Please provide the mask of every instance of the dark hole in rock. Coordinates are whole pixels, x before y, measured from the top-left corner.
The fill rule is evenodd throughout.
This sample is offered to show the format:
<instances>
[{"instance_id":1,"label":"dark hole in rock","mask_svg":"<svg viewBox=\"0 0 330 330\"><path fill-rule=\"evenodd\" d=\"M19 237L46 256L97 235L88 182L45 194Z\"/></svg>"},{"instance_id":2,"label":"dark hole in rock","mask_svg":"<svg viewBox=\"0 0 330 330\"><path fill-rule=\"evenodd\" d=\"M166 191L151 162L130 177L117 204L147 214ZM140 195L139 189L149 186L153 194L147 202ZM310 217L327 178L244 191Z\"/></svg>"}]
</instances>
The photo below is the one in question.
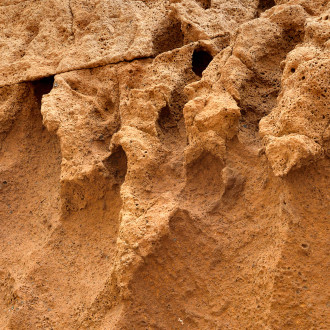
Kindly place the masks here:
<instances>
[{"instance_id":1,"label":"dark hole in rock","mask_svg":"<svg viewBox=\"0 0 330 330\"><path fill-rule=\"evenodd\" d=\"M192 69L195 74L201 77L203 72L207 67L211 61L212 61L213 57L211 54L204 50L200 49L195 49L192 56Z\"/></svg>"},{"instance_id":2,"label":"dark hole in rock","mask_svg":"<svg viewBox=\"0 0 330 330\"><path fill-rule=\"evenodd\" d=\"M49 93L52 90L54 82L54 76L50 76L32 82L33 87L34 89L34 93L38 103L40 109L41 105L42 96Z\"/></svg>"},{"instance_id":3,"label":"dark hole in rock","mask_svg":"<svg viewBox=\"0 0 330 330\"><path fill-rule=\"evenodd\" d=\"M127 157L125 152L121 146L117 146L113 153L106 159L103 162L110 174L115 180L116 184L120 185L124 182L127 171Z\"/></svg>"},{"instance_id":4,"label":"dark hole in rock","mask_svg":"<svg viewBox=\"0 0 330 330\"><path fill-rule=\"evenodd\" d=\"M291 68L291 72L294 73L295 72L295 68Z\"/></svg>"},{"instance_id":5,"label":"dark hole in rock","mask_svg":"<svg viewBox=\"0 0 330 330\"><path fill-rule=\"evenodd\" d=\"M173 49L182 47L184 43L184 35L181 29L181 22L177 20L166 20L164 25L161 25L161 27L156 33L153 39L153 49L156 54L159 54Z\"/></svg>"},{"instance_id":6,"label":"dark hole in rock","mask_svg":"<svg viewBox=\"0 0 330 330\"><path fill-rule=\"evenodd\" d=\"M197 1L203 9L209 9L211 6L211 0L197 0Z\"/></svg>"}]
</instances>

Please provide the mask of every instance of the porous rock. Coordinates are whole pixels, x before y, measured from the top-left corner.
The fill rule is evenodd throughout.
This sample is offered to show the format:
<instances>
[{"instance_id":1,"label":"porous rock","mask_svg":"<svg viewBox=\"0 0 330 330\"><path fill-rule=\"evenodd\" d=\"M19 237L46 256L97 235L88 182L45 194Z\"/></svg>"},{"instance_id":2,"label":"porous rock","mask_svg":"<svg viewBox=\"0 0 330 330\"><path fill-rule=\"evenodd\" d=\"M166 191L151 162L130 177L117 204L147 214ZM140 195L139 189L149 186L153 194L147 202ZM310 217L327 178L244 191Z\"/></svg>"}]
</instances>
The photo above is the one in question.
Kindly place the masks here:
<instances>
[{"instance_id":1,"label":"porous rock","mask_svg":"<svg viewBox=\"0 0 330 330\"><path fill-rule=\"evenodd\" d=\"M325 0L89 0L3 0L0 5L0 46L2 57L0 68L0 329L328 329L327 263L329 206L328 194L330 144L329 112L330 4Z\"/></svg>"}]
</instances>

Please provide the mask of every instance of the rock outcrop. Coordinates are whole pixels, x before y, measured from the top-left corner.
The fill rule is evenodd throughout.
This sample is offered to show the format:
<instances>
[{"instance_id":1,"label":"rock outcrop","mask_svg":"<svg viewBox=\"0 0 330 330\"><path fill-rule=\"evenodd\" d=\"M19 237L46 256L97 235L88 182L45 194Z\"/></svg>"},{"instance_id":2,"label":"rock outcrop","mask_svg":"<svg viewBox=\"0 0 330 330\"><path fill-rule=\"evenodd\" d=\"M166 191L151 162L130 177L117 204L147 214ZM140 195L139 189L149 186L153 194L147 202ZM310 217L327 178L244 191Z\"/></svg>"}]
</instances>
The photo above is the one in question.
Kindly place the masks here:
<instances>
[{"instance_id":1,"label":"rock outcrop","mask_svg":"<svg viewBox=\"0 0 330 330\"><path fill-rule=\"evenodd\" d=\"M65 0L3 0L0 5L0 46L2 57L0 68L0 329L329 329L329 293L327 279L329 226L330 84L330 2L325 0Z\"/></svg>"}]
</instances>

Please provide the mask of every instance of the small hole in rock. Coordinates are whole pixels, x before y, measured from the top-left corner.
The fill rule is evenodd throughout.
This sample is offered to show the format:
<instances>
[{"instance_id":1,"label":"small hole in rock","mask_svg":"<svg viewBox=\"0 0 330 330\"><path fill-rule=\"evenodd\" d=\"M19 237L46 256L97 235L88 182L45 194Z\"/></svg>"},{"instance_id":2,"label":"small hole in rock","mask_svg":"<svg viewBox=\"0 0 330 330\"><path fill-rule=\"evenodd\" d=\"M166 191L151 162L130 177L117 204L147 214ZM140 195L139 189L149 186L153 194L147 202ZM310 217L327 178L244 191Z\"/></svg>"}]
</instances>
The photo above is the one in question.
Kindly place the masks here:
<instances>
[{"instance_id":1,"label":"small hole in rock","mask_svg":"<svg viewBox=\"0 0 330 330\"><path fill-rule=\"evenodd\" d=\"M291 72L294 73L295 72L295 68L291 68Z\"/></svg>"},{"instance_id":2,"label":"small hole in rock","mask_svg":"<svg viewBox=\"0 0 330 330\"><path fill-rule=\"evenodd\" d=\"M200 77L201 77L203 72L207 67L211 61L212 61L213 57L211 54L204 50L200 49L195 49L192 56L192 69L194 73Z\"/></svg>"},{"instance_id":3,"label":"small hole in rock","mask_svg":"<svg viewBox=\"0 0 330 330\"><path fill-rule=\"evenodd\" d=\"M50 77L46 77L39 80L33 81L32 84L34 89L34 93L38 103L38 104L40 108L41 104L42 96L49 93L52 90L54 82L54 76L48 76Z\"/></svg>"},{"instance_id":4,"label":"small hole in rock","mask_svg":"<svg viewBox=\"0 0 330 330\"><path fill-rule=\"evenodd\" d=\"M301 243L302 248L306 249L310 246L308 244L304 243L302 245Z\"/></svg>"}]
</instances>

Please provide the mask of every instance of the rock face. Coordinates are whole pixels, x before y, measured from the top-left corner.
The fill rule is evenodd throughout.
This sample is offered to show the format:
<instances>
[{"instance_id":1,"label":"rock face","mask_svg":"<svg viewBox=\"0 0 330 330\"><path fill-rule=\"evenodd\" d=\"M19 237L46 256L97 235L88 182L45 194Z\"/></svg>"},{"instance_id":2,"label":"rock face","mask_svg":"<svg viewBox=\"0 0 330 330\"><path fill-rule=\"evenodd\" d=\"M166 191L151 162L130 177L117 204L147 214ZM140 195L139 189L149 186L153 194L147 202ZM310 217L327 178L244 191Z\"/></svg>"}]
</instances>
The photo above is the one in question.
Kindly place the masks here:
<instances>
[{"instance_id":1,"label":"rock face","mask_svg":"<svg viewBox=\"0 0 330 330\"><path fill-rule=\"evenodd\" d=\"M322 0L1 0L0 12L0 204L0 329L329 329L329 288L327 275L329 240L330 73L330 1Z\"/></svg>"}]
</instances>

